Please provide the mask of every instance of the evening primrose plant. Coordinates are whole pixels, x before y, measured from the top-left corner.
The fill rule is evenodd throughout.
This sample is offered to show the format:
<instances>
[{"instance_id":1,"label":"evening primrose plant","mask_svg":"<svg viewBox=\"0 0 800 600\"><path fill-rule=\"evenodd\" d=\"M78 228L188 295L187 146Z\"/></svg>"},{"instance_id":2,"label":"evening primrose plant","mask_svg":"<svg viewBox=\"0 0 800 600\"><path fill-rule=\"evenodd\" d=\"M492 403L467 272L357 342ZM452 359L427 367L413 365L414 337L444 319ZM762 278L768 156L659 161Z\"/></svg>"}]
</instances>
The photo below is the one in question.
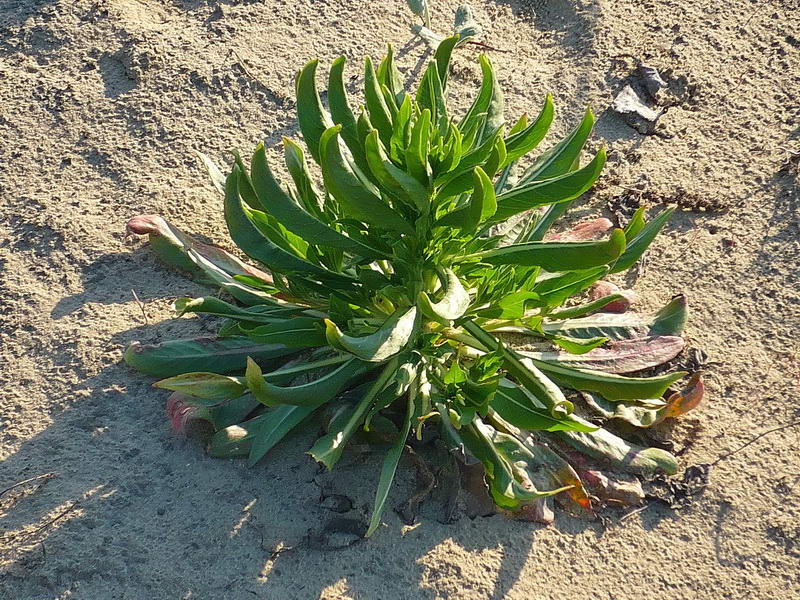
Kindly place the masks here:
<instances>
[{"instance_id":1,"label":"evening primrose plant","mask_svg":"<svg viewBox=\"0 0 800 600\"><path fill-rule=\"evenodd\" d=\"M260 144L247 164L237 152L228 177L203 156L214 183L224 195L224 217L233 242L258 268L192 238L157 216L142 216L129 221L129 231L150 234L151 246L162 258L220 287L229 297L180 298L174 304L179 314L200 313L224 318L217 337L130 345L125 358L132 367L162 379L154 385L173 392L167 410L178 428L190 418L205 418L215 429L209 448L212 456L246 456L253 465L294 428L320 427L310 416L323 414L324 432L307 452L328 469L333 468L354 436L375 443L385 454L368 535L377 529L403 448L410 439L437 436L459 457L482 463L491 500L504 511L519 515L552 496L588 510L592 505L571 457L588 456L610 468L675 473L676 459L664 450L634 446L600 425L616 418L644 427L687 410L698 401L697 380L687 391L664 395L686 372L638 378L619 375L666 361L681 351L686 305L679 296L653 317L603 311L625 299L619 292L576 301L605 276L631 268L669 218L669 209L647 223L640 209L624 230L601 226L601 239L545 239L552 225L597 179L607 157L602 147L583 165L580 156L594 125L591 110L569 135L532 159L525 159L543 141L555 114L550 95L536 118L505 123L501 90L489 59L481 55L482 84L467 112L456 116L447 109L448 69L457 36L442 41L413 95L405 90L391 50L377 66L368 57L364 69L364 105L355 111L346 94L343 56L331 64L324 107L316 85L317 60L306 64L296 78L298 120L305 147L286 137L282 143L288 179L279 183ZM576 390L590 400L576 411ZM527 341L516 347L508 336Z\"/></svg>"}]
</instances>

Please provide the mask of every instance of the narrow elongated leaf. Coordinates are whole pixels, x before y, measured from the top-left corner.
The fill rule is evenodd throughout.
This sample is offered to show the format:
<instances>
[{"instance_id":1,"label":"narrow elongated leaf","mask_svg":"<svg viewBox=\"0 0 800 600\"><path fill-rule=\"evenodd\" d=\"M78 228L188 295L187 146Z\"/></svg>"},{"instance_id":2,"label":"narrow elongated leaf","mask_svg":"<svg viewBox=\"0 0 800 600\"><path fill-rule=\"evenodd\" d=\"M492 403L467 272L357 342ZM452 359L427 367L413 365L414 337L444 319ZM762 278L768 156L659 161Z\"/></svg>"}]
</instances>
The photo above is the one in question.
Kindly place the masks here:
<instances>
[{"instance_id":1,"label":"narrow elongated leaf","mask_svg":"<svg viewBox=\"0 0 800 600\"><path fill-rule=\"evenodd\" d=\"M390 146L393 127L393 121L389 108L386 103L379 81L370 57L365 57L365 100L370 119L375 128L379 131L380 137L386 147Z\"/></svg>"},{"instance_id":2,"label":"narrow elongated leaf","mask_svg":"<svg viewBox=\"0 0 800 600\"><path fill-rule=\"evenodd\" d=\"M382 149L377 130L373 131L367 138L365 146L367 159L370 169L382 186L401 198L408 204L415 207L423 214L427 214L430 206L430 201L427 189L416 179L394 165Z\"/></svg>"},{"instance_id":3,"label":"narrow elongated leaf","mask_svg":"<svg viewBox=\"0 0 800 600\"><path fill-rule=\"evenodd\" d=\"M609 342L606 347L594 349L584 354L578 355L565 352L551 351L539 351L517 350L523 356L560 365L612 373L628 373L646 369L663 364L676 357L684 349L684 342L681 337L671 336L656 336Z\"/></svg>"},{"instance_id":4,"label":"narrow elongated leaf","mask_svg":"<svg viewBox=\"0 0 800 600\"><path fill-rule=\"evenodd\" d=\"M498 222L504 220L518 213L542 205L569 201L578 197L588 190L599 176L606 161L605 149L601 148L591 162L581 169L548 179L522 183L498 196L498 210L491 222Z\"/></svg>"},{"instance_id":5,"label":"narrow elongated leaf","mask_svg":"<svg viewBox=\"0 0 800 600\"><path fill-rule=\"evenodd\" d=\"M596 242L530 242L503 247L464 257L465 259L478 258L483 262L497 265L506 264L532 266L539 266L550 272L571 271L583 270L612 263L622 254L625 248L625 238L623 230L615 230L608 240Z\"/></svg>"},{"instance_id":6,"label":"narrow elongated leaf","mask_svg":"<svg viewBox=\"0 0 800 600\"><path fill-rule=\"evenodd\" d=\"M238 167L227 178L225 204L225 217L229 232L234 241L246 254L279 272L290 272L303 273L329 280L349 281L348 277L327 270L302 259L279 247L261 233L251 220L252 212L244 207L239 197L238 188Z\"/></svg>"},{"instance_id":7,"label":"narrow elongated leaf","mask_svg":"<svg viewBox=\"0 0 800 600\"><path fill-rule=\"evenodd\" d=\"M223 400L239 397L247 391L247 387L236 378L218 374L205 372L195 372L175 376L156 382L153 386L185 394L194 398L207 401L202 405L213 406Z\"/></svg>"},{"instance_id":8,"label":"narrow elongated leaf","mask_svg":"<svg viewBox=\"0 0 800 600\"><path fill-rule=\"evenodd\" d=\"M531 359L538 368L551 378L561 385L582 391L593 391L599 393L609 400L616 400L650 398L657 398L663 395L667 388L673 383L687 375L684 371L677 372L654 377L634 378L598 371L593 371L545 362L540 360Z\"/></svg>"},{"instance_id":9,"label":"narrow elongated leaf","mask_svg":"<svg viewBox=\"0 0 800 600\"><path fill-rule=\"evenodd\" d=\"M352 154L356 165L365 173L369 172L362 141L358 134L355 117L350 106L344 82L344 69L346 61L345 57L341 56L333 61L329 74L328 97L327 96L333 122L342 126L341 133L342 138Z\"/></svg>"},{"instance_id":10,"label":"narrow elongated leaf","mask_svg":"<svg viewBox=\"0 0 800 600\"><path fill-rule=\"evenodd\" d=\"M613 313L601 313L581 318L552 321L546 321L541 325L544 332L551 335L558 334L570 337L582 338L605 337L616 340L654 336L676 336L681 333L687 318L687 304L685 296L679 295L674 298L654 316L643 316L632 313L617 314Z\"/></svg>"},{"instance_id":11,"label":"narrow elongated leaf","mask_svg":"<svg viewBox=\"0 0 800 600\"><path fill-rule=\"evenodd\" d=\"M283 344L289 346L301 348L310 348L327 345L322 319L310 317L296 317L287 320L259 326L244 331L247 337L255 342L267 344Z\"/></svg>"},{"instance_id":12,"label":"narrow elongated leaf","mask_svg":"<svg viewBox=\"0 0 800 600\"><path fill-rule=\"evenodd\" d=\"M386 321L379 329L370 335L358 337L343 334L333 321L326 319L326 335L329 344L336 348L350 353L363 360L373 362L381 362L399 353L407 344L411 338L416 326L417 308L413 307L407 310L398 311L390 317Z\"/></svg>"},{"instance_id":13,"label":"narrow elongated leaf","mask_svg":"<svg viewBox=\"0 0 800 600\"><path fill-rule=\"evenodd\" d=\"M413 227L397 212L388 206L375 190L371 189L357 177L342 157L339 146L338 137L341 126L335 126L324 132L321 144L321 166L326 185L330 192L347 212L357 218L384 229L393 230L413 236L415 233Z\"/></svg>"},{"instance_id":14,"label":"narrow elongated leaf","mask_svg":"<svg viewBox=\"0 0 800 600\"><path fill-rule=\"evenodd\" d=\"M358 426L362 423L374 400L391 381L398 367L398 361L396 357L387 363L380 375L372 384L353 410L348 415L345 421L340 424L335 420L331 425L331 429L326 435L319 438L308 452L315 460L325 465L329 471L339 459L346 445Z\"/></svg>"},{"instance_id":15,"label":"narrow elongated leaf","mask_svg":"<svg viewBox=\"0 0 800 600\"><path fill-rule=\"evenodd\" d=\"M481 120L485 122L486 116L489 110L497 83L491 64L485 55L480 55L479 60L482 72L482 83L479 92L467 112L459 123L459 128L463 133L478 125ZM482 134L482 128L477 137L480 138Z\"/></svg>"},{"instance_id":16,"label":"narrow elongated leaf","mask_svg":"<svg viewBox=\"0 0 800 600\"><path fill-rule=\"evenodd\" d=\"M323 132L333 125L331 118L323 107L318 93L315 78L319 60L311 60L299 73L296 80L296 88L298 123L308 148L315 161L320 162L320 142Z\"/></svg>"},{"instance_id":17,"label":"narrow elongated leaf","mask_svg":"<svg viewBox=\"0 0 800 600\"><path fill-rule=\"evenodd\" d=\"M517 427L527 430L535 430L556 431L560 430L593 431L598 428L571 415L553 415L550 410L538 401L534 395L526 391L507 379L502 379L499 384L491 404L491 408L496 411L502 418Z\"/></svg>"},{"instance_id":18,"label":"narrow elongated leaf","mask_svg":"<svg viewBox=\"0 0 800 600\"><path fill-rule=\"evenodd\" d=\"M572 170L579 159L581 151L593 129L594 121L594 116L591 109L587 109L582 121L571 134L541 156L529 168L520 180L524 184L534 181L542 180L560 176Z\"/></svg>"},{"instance_id":19,"label":"narrow elongated leaf","mask_svg":"<svg viewBox=\"0 0 800 600\"><path fill-rule=\"evenodd\" d=\"M384 458L369 527L364 537L370 537L375 531L380 523L381 516L384 510L386 501L394 479L397 467L410 432L414 408L413 400L409 396L407 411L400 434Z\"/></svg>"},{"instance_id":20,"label":"narrow elongated leaf","mask_svg":"<svg viewBox=\"0 0 800 600\"><path fill-rule=\"evenodd\" d=\"M293 429L317 409L311 406L299 406L281 405L261 416L265 417L258 424L257 430L253 432L250 444L248 460L248 466L253 466L271 449L279 442Z\"/></svg>"},{"instance_id":21,"label":"narrow elongated leaf","mask_svg":"<svg viewBox=\"0 0 800 600\"><path fill-rule=\"evenodd\" d=\"M274 364L274 360L297 353L298 349L279 344L267 345L258 344L244 338L202 338L175 340L149 345L134 342L129 345L125 353L125 360L128 365L141 372L158 377L167 377L192 372L210 372L224 374L243 369L246 365L247 357L251 357L262 365Z\"/></svg>"},{"instance_id":22,"label":"narrow elongated leaf","mask_svg":"<svg viewBox=\"0 0 800 600\"><path fill-rule=\"evenodd\" d=\"M674 208L668 208L660 213L658 216L644 226L637 235L630 240L624 253L619 258L613 266L611 272L615 273L623 271L631 267L643 254L661 230L666 224L674 211Z\"/></svg>"},{"instance_id":23,"label":"narrow elongated leaf","mask_svg":"<svg viewBox=\"0 0 800 600\"><path fill-rule=\"evenodd\" d=\"M543 240L546 234L555 221L563 215L574 204L575 200L552 204L545 209L544 213L539 216L535 223L518 242L539 241Z\"/></svg>"},{"instance_id":24,"label":"narrow elongated leaf","mask_svg":"<svg viewBox=\"0 0 800 600\"><path fill-rule=\"evenodd\" d=\"M275 385L266 381L259 366L253 360L248 360L247 365L245 379L250 392L263 404L267 406L290 405L303 406L317 408L334 397L351 383L374 367L356 359L351 359L331 372L307 384L285 387Z\"/></svg>"},{"instance_id":25,"label":"narrow elongated leaf","mask_svg":"<svg viewBox=\"0 0 800 600\"><path fill-rule=\"evenodd\" d=\"M630 443L604 429L600 429L591 432L560 431L554 434L578 450L590 456L607 461L612 467L627 471L645 474L655 473L660 471L669 474L677 473L677 459L667 451L657 448L644 448Z\"/></svg>"},{"instance_id":26,"label":"narrow elongated leaf","mask_svg":"<svg viewBox=\"0 0 800 600\"><path fill-rule=\"evenodd\" d=\"M625 228L626 237L629 242L639 234L646 224L646 222L644 218L645 206L641 206L636 211Z\"/></svg>"},{"instance_id":27,"label":"narrow elongated leaf","mask_svg":"<svg viewBox=\"0 0 800 600\"><path fill-rule=\"evenodd\" d=\"M252 157L251 174L254 189L262 206L280 222L287 229L309 242L318 245L342 249L367 258L378 258L385 257L382 253L342 234L311 215L293 201L275 179L268 164L263 144L259 144Z\"/></svg>"},{"instance_id":28,"label":"narrow elongated leaf","mask_svg":"<svg viewBox=\"0 0 800 600\"><path fill-rule=\"evenodd\" d=\"M551 319L568 319L581 317L601 310L605 307L621 300L625 300L626 296L621 293L615 293L599 298L596 300L560 310L550 312L547 316Z\"/></svg>"},{"instance_id":29,"label":"narrow elongated leaf","mask_svg":"<svg viewBox=\"0 0 800 600\"><path fill-rule=\"evenodd\" d=\"M300 314L309 309L276 301L256 307L241 308L212 296L200 298L179 298L174 302L173 307L179 316L189 313L208 314L254 323L272 323L279 322L289 317Z\"/></svg>"},{"instance_id":30,"label":"narrow elongated leaf","mask_svg":"<svg viewBox=\"0 0 800 600\"><path fill-rule=\"evenodd\" d=\"M520 131L509 136L505 141L505 145L507 153L503 166L507 165L517 160L525 155L538 145L545 136L548 131L553 119L554 111L553 103L551 94L547 94L543 108L535 121Z\"/></svg>"},{"instance_id":31,"label":"narrow elongated leaf","mask_svg":"<svg viewBox=\"0 0 800 600\"><path fill-rule=\"evenodd\" d=\"M154 253L167 264L192 273L205 276L215 283L218 279L217 272L221 271L231 277L239 275L252 276L266 283L271 283L272 279L269 274L243 262L219 247L203 243L191 237L158 215L140 215L130 219L126 225L127 231L139 235L149 235L149 242ZM191 253L195 253L217 268L211 272L191 257Z\"/></svg>"},{"instance_id":32,"label":"narrow elongated leaf","mask_svg":"<svg viewBox=\"0 0 800 600\"><path fill-rule=\"evenodd\" d=\"M468 293L455 273L450 269L445 269L445 279L446 286L444 296L438 302L433 303L425 292L420 292L418 300L418 306L423 313L430 318L446 324L463 316L469 307L471 301Z\"/></svg>"},{"instance_id":33,"label":"narrow elongated leaf","mask_svg":"<svg viewBox=\"0 0 800 600\"><path fill-rule=\"evenodd\" d=\"M452 52L459 40L459 36L455 35L445 39L437 46L434 56L439 77L442 89L446 91L451 56Z\"/></svg>"},{"instance_id":34,"label":"narrow elongated leaf","mask_svg":"<svg viewBox=\"0 0 800 600\"><path fill-rule=\"evenodd\" d=\"M566 399L563 393L537 366L533 361L527 358L523 358L516 352L509 348L494 336L484 330L472 320L466 319L462 324L465 330L490 351L501 351L506 369L513 376L517 383L533 394L551 413L555 417L567 416L572 412L574 407L572 403Z\"/></svg>"}]
</instances>

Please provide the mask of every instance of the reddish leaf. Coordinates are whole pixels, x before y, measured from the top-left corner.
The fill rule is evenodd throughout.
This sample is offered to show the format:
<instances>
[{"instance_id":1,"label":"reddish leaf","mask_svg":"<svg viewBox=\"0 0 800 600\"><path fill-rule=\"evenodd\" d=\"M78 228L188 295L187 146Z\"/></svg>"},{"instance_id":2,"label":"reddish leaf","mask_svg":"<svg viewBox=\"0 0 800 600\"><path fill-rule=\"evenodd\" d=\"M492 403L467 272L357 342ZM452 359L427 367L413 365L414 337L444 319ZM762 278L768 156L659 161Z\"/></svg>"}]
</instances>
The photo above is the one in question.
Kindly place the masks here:
<instances>
[{"instance_id":1,"label":"reddish leaf","mask_svg":"<svg viewBox=\"0 0 800 600\"><path fill-rule=\"evenodd\" d=\"M549 234L545 237L545 241L575 242L582 241L589 241L603 238L605 233L613 227L613 223L607 218L600 218L579 224L572 229L565 232L554 234Z\"/></svg>"},{"instance_id":2,"label":"reddish leaf","mask_svg":"<svg viewBox=\"0 0 800 600\"><path fill-rule=\"evenodd\" d=\"M637 299L636 293L631 290L624 290L615 284L610 282L601 280L593 284L589 290L589 300L594 301L613 294L622 294L625 298L607 304L602 308L602 312L617 313L625 313Z\"/></svg>"},{"instance_id":3,"label":"reddish leaf","mask_svg":"<svg viewBox=\"0 0 800 600\"><path fill-rule=\"evenodd\" d=\"M539 352L518 350L521 355L539 360L572 367L618 374L638 371L660 365L674 358L683 350L684 342L680 336L652 336L627 340L611 341L604 347L597 348L581 355L571 354L566 352L554 351Z\"/></svg>"}]
</instances>

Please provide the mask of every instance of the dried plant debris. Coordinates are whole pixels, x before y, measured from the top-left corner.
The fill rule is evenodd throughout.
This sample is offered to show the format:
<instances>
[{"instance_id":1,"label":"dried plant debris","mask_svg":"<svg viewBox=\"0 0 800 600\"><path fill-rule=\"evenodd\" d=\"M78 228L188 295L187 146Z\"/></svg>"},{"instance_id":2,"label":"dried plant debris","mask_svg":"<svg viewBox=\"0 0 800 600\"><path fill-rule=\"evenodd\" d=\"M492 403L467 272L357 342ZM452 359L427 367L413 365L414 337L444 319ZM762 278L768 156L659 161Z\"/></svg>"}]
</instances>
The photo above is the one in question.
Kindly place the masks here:
<instances>
[{"instance_id":1,"label":"dried plant debris","mask_svg":"<svg viewBox=\"0 0 800 600\"><path fill-rule=\"evenodd\" d=\"M664 205L675 205L679 209L694 212L721 212L729 209L731 201L729 197L705 195L691 192L679 186L673 191L665 193L650 189L636 190L627 190L607 201L606 207L611 213L615 225L622 227L626 225L636 210L643 206Z\"/></svg>"},{"instance_id":2,"label":"dried plant debris","mask_svg":"<svg viewBox=\"0 0 800 600\"><path fill-rule=\"evenodd\" d=\"M710 482L711 464L699 464L690 466L685 470L681 479L669 478L658 475L647 481L646 499L652 501L658 501L672 508L685 508L694 501L697 496L703 492Z\"/></svg>"}]
</instances>

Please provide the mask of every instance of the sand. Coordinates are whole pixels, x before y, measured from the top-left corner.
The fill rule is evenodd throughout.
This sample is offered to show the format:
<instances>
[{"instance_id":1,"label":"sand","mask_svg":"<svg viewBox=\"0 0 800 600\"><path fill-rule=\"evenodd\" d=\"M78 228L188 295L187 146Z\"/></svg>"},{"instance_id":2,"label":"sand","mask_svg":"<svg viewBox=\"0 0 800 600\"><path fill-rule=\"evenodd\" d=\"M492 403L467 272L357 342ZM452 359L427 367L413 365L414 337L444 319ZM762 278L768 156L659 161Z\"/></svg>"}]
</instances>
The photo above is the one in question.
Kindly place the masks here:
<instances>
[{"instance_id":1,"label":"sand","mask_svg":"<svg viewBox=\"0 0 800 600\"><path fill-rule=\"evenodd\" d=\"M400 66L409 77L418 71L424 47L409 43L412 17L401 1L165 0L0 0L0 490L28 478L53 473L0 496L0 597L8 600L64 598L97 599L487 599L788 599L800 596L800 427L766 435L713 467L710 486L680 511L656 504L622 522L612 511L608 525L559 514L550 528L495 516L442 524L441 507L429 502L416 525L407 528L391 510L373 539L336 552L309 548L302 540L333 515L319 504L321 484L353 494L356 516L367 512L377 475L375 457L350 454L333 480L322 477L304 451L315 431L298 434L255 468L205 456L203 437L173 434L163 413L165 394L119 362L126 343L202 334L212 323L198 318L176 319L169 306L174 298L208 291L157 263L141 242L125 243L124 222L138 213L160 213L182 227L230 248L221 216L221 203L192 152L198 149L220 160L233 145L248 151L262 138L273 148L283 135L295 135L292 73L308 59L348 55L351 75L363 54L380 55L386 41L401 49ZM800 149L800 5L794 0L553 1L473 1L476 17L487 29L486 43L509 52L489 51L507 93L508 118L537 111L546 92L553 92L558 114L554 134L566 132L590 103L599 117L594 144L605 141L611 156L602 184L586 199L586 215L642 198L654 206L677 203L681 208L630 283L638 290L642 309L654 310L675 293L686 292L692 305L686 338L706 354L708 393L703 405L677 423L672 434L677 447L689 446L681 466L712 462L762 432L798 421L800 308L797 168ZM661 70L680 97L661 119L656 135L642 135L607 110L639 59ZM455 107L467 104L479 78L475 48L457 52L452 80ZM404 460L390 504L399 504L412 489L413 466ZM433 6L434 28L446 30L457 2L442 1Z\"/></svg>"}]
</instances>

